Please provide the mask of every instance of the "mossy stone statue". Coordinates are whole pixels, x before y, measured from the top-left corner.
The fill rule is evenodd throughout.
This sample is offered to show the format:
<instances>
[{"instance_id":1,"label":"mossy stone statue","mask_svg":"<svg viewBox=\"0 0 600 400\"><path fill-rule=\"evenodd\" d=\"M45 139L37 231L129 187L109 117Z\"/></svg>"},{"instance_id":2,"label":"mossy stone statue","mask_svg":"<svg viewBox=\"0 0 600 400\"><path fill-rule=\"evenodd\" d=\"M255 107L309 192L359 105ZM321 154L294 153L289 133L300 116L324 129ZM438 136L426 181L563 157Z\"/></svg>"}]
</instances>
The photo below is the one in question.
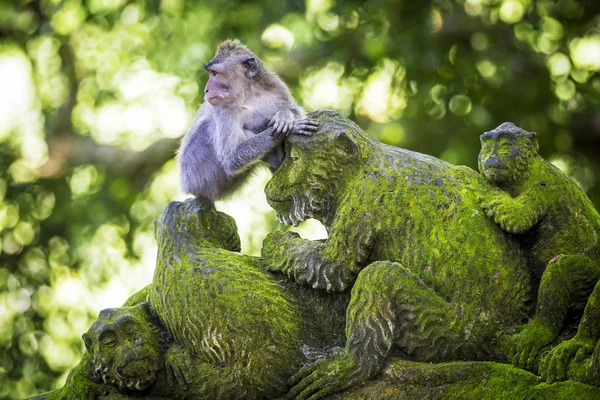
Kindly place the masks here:
<instances>
[{"instance_id":1,"label":"mossy stone statue","mask_svg":"<svg viewBox=\"0 0 600 400\"><path fill-rule=\"evenodd\" d=\"M569 309L582 309L600 276L600 216L589 199L581 189L559 169L538 155L538 143L535 133L526 131L510 123L505 123L481 136L482 147L479 156L479 168L482 175L498 189L491 188L481 192L482 206L487 216L494 220L502 229L516 237L527 255L529 268L536 281L541 279L535 317L518 335L511 350L510 358L514 365L536 371L539 363L541 349L555 340L563 329ZM549 382L566 379L569 362L576 355L581 360L592 353L598 334L586 334L599 329L584 328L592 319L596 323L600 320L586 317L576 338L552 350L538 371ZM593 313L591 303L586 315Z\"/></svg>"},{"instance_id":2,"label":"mossy stone statue","mask_svg":"<svg viewBox=\"0 0 600 400\"><path fill-rule=\"evenodd\" d=\"M320 131L309 137L290 137L286 144L286 159L266 188L268 200L284 222L295 224L309 217L318 219L329 229L327 241L307 241L291 233L273 232L265 239L261 259L239 254L239 240L233 219L202 198L170 203L154 225L159 248L154 281L119 308L103 310L84 338L87 351L80 364L71 371L64 388L36 397L40 399L273 399L277 398L328 399L600 399L598 373L599 355L579 364L573 358L564 381L541 384L538 376L505 362L515 330L530 317L535 285L522 244L485 214L481 204L489 191L500 191L474 170L454 166L436 158L380 144L347 119L332 111L317 111L310 116L320 122ZM600 288L590 296L579 331L585 330L587 350L600 332Z\"/></svg>"},{"instance_id":3,"label":"mossy stone statue","mask_svg":"<svg viewBox=\"0 0 600 400\"><path fill-rule=\"evenodd\" d=\"M340 358L319 361L301 372L295 391L341 390L375 376L395 349L415 361L436 362L454 360L504 360L501 342L507 333L526 319L530 297L530 280L525 260L517 244L480 210L476 191L467 188L481 184L481 177L474 171L457 171L453 165L433 157L382 144L371 137L353 123L334 112L322 111L311 115L321 126L319 132L309 137L291 137L286 144L286 158L266 187L267 199L282 221L294 224L311 217L320 220L328 230L327 242L303 240L293 233L273 232L265 239L262 253L270 269L284 272L299 283L330 291L343 291L353 286L351 302L347 314L347 341L344 355Z\"/></svg>"},{"instance_id":4,"label":"mossy stone statue","mask_svg":"<svg viewBox=\"0 0 600 400\"><path fill-rule=\"evenodd\" d=\"M47 399L67 399L99 397L113 399L133 397L175 399L248 399L274 398L283 395L289 390L288 380L308 359L326 354L325 337L328 344L341 343L346 296L324 296L306 291L301 303L295 297L303 290L285 289L286 282L282 283L261 268L259 260L239 253L240 242L233 218L216 210L211 202L203 199L190 199L184 202L171 202L154 224L159 249L153 282L119 308L103 310L98 319L83 336L87 352L80 365L72 371L64 388L47 395Z\"/></svg>"}]
</instances>

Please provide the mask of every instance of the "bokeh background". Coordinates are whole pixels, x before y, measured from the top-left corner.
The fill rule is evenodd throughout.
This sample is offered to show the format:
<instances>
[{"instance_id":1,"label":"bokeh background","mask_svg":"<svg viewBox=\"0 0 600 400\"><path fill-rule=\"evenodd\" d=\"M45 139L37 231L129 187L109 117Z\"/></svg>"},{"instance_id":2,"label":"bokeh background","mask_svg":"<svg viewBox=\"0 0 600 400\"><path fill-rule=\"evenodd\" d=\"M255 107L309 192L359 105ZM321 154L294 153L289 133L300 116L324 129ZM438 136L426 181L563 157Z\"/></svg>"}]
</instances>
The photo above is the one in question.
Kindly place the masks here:
<instances>
[{"instance_id":1,"label":"bokeh background","mask_svg":"<svg viewBox=\"0 0 600 400\"><path fill-rule=\"evenodd\" d=\"M437 0L431 1L239 0L0 0L0 399L18 399L59 386L83 352L81 336L102 308L115 307L152 280L156 250L150 224L170 199L181 199L174 153L200 102L207 75L202 69L221 40L237 37L243 41L289 84L297 100L308 110L330 107L350 117L379 140L476 168L480 134L507 120L538 133L542 154L568 174L600 205L600 75L600 3L596 0ZM238 198L217 205L237 219L245 253L257 254L266 232L281 228L261 193L269 174L263 170ZM314 223L300 228L307 237L323 237L323 228Z\"/></svg>"}]
</instances>

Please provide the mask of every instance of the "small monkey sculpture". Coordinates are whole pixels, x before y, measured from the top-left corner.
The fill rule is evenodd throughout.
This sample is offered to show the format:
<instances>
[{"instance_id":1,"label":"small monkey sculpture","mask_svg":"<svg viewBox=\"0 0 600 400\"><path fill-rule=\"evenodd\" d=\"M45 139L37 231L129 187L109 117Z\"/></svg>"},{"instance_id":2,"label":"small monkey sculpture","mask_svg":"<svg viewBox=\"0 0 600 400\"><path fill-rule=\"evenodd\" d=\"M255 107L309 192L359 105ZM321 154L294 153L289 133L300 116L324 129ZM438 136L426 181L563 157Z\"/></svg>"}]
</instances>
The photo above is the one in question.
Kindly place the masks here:
<instances>
[{"instance_id":1,"label":"small monkey sculpture","mask_svg":"<svg viewBox=\"0 0 600 400\"><path fill-rule=\"evenodd\" d=\"M543 347L553 342L559 335L565 323L569 310L580 311L585 305L590 294L600 277L600 216L587 196L567 175L538 155L538 141L535 133L526 131L511 123L503 123L495 129L480 136L482 146L478 161L481 174L495 187L485 192L481 200L484 213L507 232L514 235L524 247L530 270L535 282L539 283L535 318L519 332L510 351L510 359L515 366L534 371L537 369ZM564 369L559 374L552 365L566 357L557 356L554 363L548 363L539 371L542 376L548 374L550 380L565 377ZM577 351L577 346L561 347L561 351Z\"/></svg>"},{"instance_id":2,"label":"small monkey sculpture","mask_svg":"<svg viewBox=\"0 0 600 400\"><path fill-rule=\"evenodd\" d=\"M184 192L215 201L228 196L246 181L251 172L260 161L265 162L274 172L284 160L283 140L291 133L307 135L319 128L316 122L305 118L305 112L293 99L288 88L277 75L268 70L262 61L238 40L227 40L218 46L215 57L204 66L210 75L205 88L205 100L196 115L190 129L184 138L178 156L181 173L181 184Z\"/></svg>"}]
</instances>

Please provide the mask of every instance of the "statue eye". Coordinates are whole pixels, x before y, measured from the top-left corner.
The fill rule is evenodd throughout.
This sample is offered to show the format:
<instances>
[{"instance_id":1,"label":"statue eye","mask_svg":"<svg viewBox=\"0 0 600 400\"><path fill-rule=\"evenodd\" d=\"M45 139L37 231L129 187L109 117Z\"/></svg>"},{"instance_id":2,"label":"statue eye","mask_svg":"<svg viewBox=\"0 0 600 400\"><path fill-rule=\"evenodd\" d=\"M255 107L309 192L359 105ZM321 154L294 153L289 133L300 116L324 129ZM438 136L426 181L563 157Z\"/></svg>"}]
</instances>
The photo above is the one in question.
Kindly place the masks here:
<instances>
[{"instance_id":1,"label":"statue eye","mask_svg":"<svg viewBox=\"0 0 600 400\"><path fill-rule=\"evenodd\" d=\"M106 330L100 335L99 342L103 345L110 346L114 346L118 344L118 338L116 332L115 332L111 330Z\"/></svg>"},{"instance_id":2,"label":"statue eye","mask_svg":"<svg viewBox=\"0 0 600 400\"><path fill-rule=\"evenodd\" d=\"M500 142L500 147L505 150L509 150L513 147L511 142L507 140Z\"/></svg>"}]
</instances>

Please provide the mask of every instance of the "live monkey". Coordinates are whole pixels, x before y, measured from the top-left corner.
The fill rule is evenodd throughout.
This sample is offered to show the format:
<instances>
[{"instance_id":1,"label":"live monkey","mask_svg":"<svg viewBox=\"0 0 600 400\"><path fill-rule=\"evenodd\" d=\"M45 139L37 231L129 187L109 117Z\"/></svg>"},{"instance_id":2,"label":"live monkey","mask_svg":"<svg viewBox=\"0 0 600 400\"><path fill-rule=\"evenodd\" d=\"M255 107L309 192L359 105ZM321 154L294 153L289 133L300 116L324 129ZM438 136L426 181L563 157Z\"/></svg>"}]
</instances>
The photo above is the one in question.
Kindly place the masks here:
<instances>
[{"instance_id":1,"label":"live monkey","mask_svg":"<svg viewBox=\"0 0 600 400\"><path fill-rule=\"evenodd\" d=\"M198 111L188 132L184 138L178 156L181 173L181 185L184 192L213 201L225 198L246 182L253 169L262 161L274 172L284 160L283 140L291 133L307 135L319 128L315 121L305 118L305 112L294 100L288 88L277 75L267 69L263 62L238 40L227 40L219 45L214 58L204 66L210 77L204 90L205 101Z\"/></svg>"}]
</instances>

